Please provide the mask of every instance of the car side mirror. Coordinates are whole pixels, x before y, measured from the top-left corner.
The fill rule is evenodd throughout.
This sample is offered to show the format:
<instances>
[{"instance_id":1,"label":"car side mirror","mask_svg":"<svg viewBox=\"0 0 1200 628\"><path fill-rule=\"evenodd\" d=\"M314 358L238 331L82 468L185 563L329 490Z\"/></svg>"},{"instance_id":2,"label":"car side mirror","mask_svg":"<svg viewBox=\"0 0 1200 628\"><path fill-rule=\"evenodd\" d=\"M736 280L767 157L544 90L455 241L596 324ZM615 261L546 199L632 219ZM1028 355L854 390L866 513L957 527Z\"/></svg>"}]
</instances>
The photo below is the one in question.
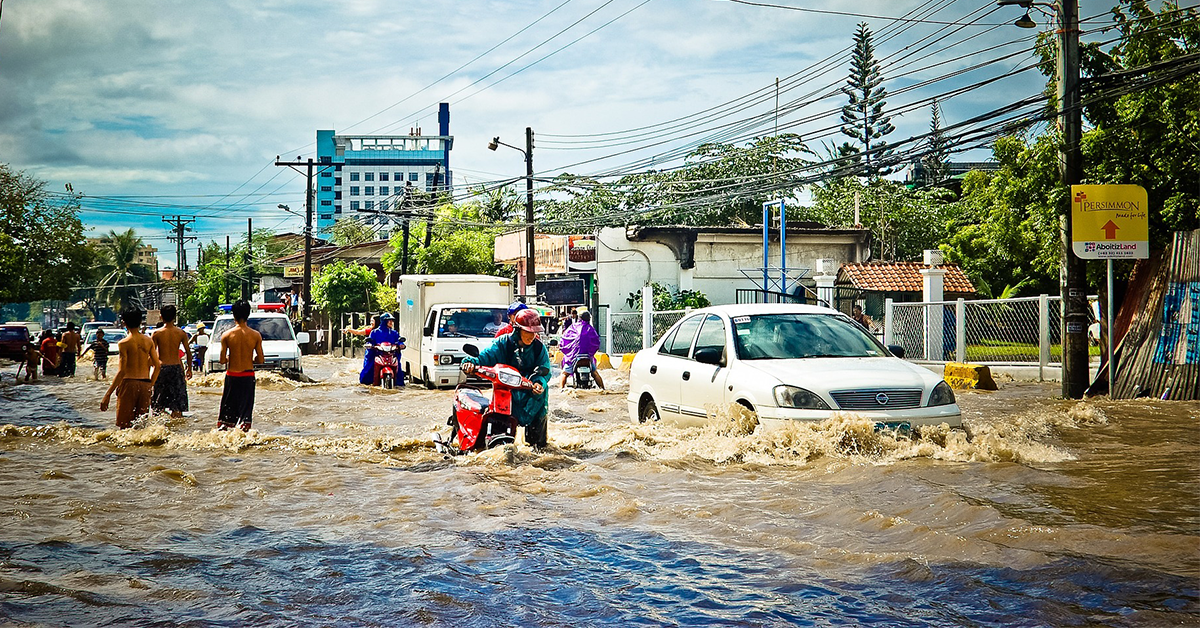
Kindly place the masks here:
<instances>
[{"instance_id":1,"label":"car side mirror","mask_svg":"<svg viewBox=\"0 0 1200 628\"><path fill-rule=\"evenodd\" d=\"M887 349L896 357L903 358L907 355L905 350L902 346L893 344L891 345L887 345Z\"/></svg>"},{"instance_id":2,"label":"car side mirror","mask_svg":"<svg viewBox=\"0 0 1200 628\"><path fill-rule=\"evenodd\" d=\"M721 366L723 354L723 349L718 347L705 347L695 350L693 357L696 361L704 364Z\"/></svg>"},{"instance_id":3,"label":"car side mirror","mask_svg":"<svg viewBox=\"0 0 1200 628\"><path fill-rule=\"evenodd\" d=\"M310 336L308 332L301 332L296 335L296 342L299 344L306 344L310 342Z\"/></svg>"},{"instance_id":4,"label":"car side mirror","mask_svg":"<svg viewBox=\"0 0 1200 628\"><path fill-rule=\"evenodd\" d=\"M466 344L461 348L465 353L472 357L478 357L480 352L478 348L473 344Z\"/></svg>"}]
</instances>

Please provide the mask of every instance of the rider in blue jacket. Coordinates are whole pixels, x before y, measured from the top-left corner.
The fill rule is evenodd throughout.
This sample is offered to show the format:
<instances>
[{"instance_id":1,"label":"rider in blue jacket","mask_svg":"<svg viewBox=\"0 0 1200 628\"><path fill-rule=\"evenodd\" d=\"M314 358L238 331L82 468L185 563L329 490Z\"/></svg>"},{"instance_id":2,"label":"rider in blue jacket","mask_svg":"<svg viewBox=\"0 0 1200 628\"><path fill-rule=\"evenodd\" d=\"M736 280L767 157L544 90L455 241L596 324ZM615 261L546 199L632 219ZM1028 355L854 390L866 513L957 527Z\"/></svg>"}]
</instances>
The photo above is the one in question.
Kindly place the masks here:
<instances>
[{"instance_id":1,"label":"rider in blue jacket","mask_svg":"<svg viewBox=\"0 0 1200 628\"><path fill-rule=\"evenodd\" d=\"M370 334L367 341L372 347L365 352L363 366L360 376L360 383L367 385L374 385L374 362L377 352L373 347L383 343L391 343L399 349L404 348L398 332L392 328L393 317L387 312L379 317L379 324ZM396 384L401 387L404 383L404 373L402 369L397 369L396 378Z\"/></svg>"}]
</instances>

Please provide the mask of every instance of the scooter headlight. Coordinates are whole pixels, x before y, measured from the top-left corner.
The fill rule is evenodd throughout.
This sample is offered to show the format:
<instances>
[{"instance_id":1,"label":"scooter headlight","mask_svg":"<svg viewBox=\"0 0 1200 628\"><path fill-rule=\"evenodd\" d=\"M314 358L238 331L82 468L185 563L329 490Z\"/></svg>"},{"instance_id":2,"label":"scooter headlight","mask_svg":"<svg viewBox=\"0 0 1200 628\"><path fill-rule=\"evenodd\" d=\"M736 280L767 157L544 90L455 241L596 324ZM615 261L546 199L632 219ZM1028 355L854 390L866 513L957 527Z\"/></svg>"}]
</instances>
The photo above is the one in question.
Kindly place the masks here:
<instances>
[{"instance_id":1,"label":"scooter headlight","mask_svg":"<svg viewBox=\"0 0 1200 628\"><path fill-rule=\"evenodd\" d=\"M517 374L509 372L500 372L498 375L498 379L500 383L506 386L515 388L521 386L522 381L522 377Z\"/></svg>"}]
</instances>

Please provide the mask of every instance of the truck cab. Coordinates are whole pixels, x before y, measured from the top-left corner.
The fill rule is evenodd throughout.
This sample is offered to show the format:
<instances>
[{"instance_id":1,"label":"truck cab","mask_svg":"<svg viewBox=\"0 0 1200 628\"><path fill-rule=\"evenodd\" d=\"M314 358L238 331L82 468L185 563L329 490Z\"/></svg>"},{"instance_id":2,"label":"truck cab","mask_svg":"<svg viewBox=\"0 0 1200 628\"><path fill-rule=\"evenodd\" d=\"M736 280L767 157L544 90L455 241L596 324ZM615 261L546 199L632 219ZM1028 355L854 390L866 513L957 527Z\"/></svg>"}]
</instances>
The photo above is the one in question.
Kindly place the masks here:
<instances>
[{"instance_id":1,"label":"truck cab","mask_svg":"<svg viewBox=\"0 0 1200 628\"><path fill-rule=\"evenodd\" d=\"M507 323L507 305L492 304L449 303L436 305L430 309L426 322L422 329L421 354L422 370L419 379L429 387L456 386L462 376L460 365L466 354L463 350L464 344L473 344L480 348L490 345L497 330Z\"/></svg>"}]
</instances>

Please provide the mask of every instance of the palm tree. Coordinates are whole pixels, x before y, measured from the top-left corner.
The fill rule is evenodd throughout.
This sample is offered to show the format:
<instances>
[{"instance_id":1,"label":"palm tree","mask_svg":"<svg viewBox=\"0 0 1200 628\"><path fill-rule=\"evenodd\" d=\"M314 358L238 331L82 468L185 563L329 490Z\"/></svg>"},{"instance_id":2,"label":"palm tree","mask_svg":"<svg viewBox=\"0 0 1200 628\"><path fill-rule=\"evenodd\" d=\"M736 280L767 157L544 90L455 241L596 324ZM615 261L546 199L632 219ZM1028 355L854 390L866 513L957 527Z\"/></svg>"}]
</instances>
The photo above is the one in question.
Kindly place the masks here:
<instances>
[{"instance_id":1,"label":"palm tree","mask_svg":"<svg viewBox=\"0 0 1200 628\"><path fill-rule=\"evenodd\" d=\"M98 298L119 310L141 307L138 286L130 285L154 281L154 272L150 267L136 262L138 250L143 247L143 241L132 228L121 233L111 230L108 235L101 239L99 250L103 261L100 267L102 278L99 282Z\"/></svg>"}]
</instances>

